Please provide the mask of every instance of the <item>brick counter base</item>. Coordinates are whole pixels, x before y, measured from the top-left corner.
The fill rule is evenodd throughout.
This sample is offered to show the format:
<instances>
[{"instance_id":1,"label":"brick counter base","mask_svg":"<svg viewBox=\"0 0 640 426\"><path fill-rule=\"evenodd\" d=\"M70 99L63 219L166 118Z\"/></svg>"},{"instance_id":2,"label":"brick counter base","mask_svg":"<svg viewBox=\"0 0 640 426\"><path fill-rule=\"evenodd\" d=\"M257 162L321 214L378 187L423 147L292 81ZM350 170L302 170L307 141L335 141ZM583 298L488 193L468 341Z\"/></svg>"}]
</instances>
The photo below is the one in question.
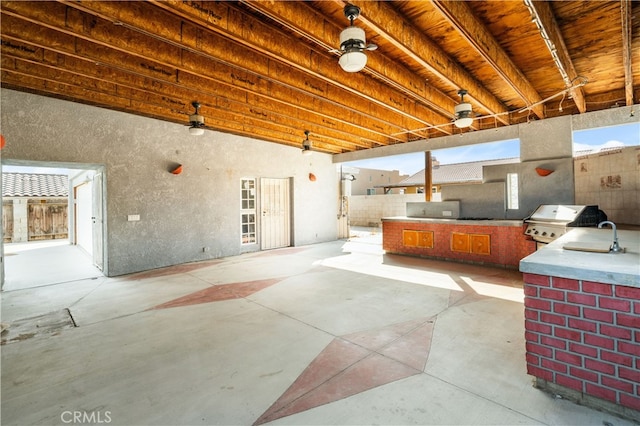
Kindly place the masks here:
<instances>
[{"instance_id":1,"label":"brick counter base","mask_svg":"<svg viewBox=\"0 0 640 426\"><path fill-rule=\"evenodd\" d=\"M485 264L511 268L518 268L520 260L535 251L537 245L525 235L522 227L512 226L491 226L455 223L450 224L436 223L424 223L393 221L383 221L383 250L388 253L400 254L444 260L451 260L469 263ZM489 236L490 245L488 254L466 253L452 250L452 233L462 233ZM404 230L423 231L433 231L433 247L411 247L403 244L403 234Z\"/></svg>"},{"instance_id":2,"label":"brick counter base","mask_svg":"<svg viewBox=\"0 0 640 426\"><path fill-rule=\"evenodd\" d=\"M589 406L609 411L640 422L640 288L524 273L526 359L528 373L536 378L537 386Z\"/></svg>"}]
</instances>

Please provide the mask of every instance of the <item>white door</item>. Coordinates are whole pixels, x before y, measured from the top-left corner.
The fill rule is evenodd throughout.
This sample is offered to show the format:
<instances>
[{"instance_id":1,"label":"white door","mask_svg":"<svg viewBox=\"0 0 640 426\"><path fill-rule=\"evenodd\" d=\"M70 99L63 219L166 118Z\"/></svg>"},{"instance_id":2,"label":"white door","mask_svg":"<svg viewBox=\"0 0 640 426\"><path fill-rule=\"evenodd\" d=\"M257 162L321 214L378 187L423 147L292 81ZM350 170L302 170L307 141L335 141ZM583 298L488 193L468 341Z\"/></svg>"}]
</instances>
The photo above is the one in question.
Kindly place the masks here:
<instances>
[{"instance_id":1,"label":"white door","mask_svg":"<svg viewBox=\"0 0 640 426\"><path fill-rule=\"evenodd\" d=\"M261 250L283 247L287 247L291 245L290 216L290 181L286 178L282 179L272 178L261 178L260 182L261 234Z\"/></svg>"},{"instance_id":2,"label":"white door","mask_svg":"<svg viewBox=\"0 0 640 426\"><path fill-rule=\"evenodd\" d=\"M92 185L87 182L75 187L75 243L90 255L92 255L93 249L93 216Z\"/></svg>"},{"instance_id":3,"label":"white door","mask_svg":"<svg viewBox=\"0 0 640 426\"><path fill-rule=\"evenodd\" d=\"M93 204L92 208L93 232L93 245L92 256L94 265L103 271L103 190L103 177L102 173L96 173L93 180Z\"/></svg>"}]
</instances>

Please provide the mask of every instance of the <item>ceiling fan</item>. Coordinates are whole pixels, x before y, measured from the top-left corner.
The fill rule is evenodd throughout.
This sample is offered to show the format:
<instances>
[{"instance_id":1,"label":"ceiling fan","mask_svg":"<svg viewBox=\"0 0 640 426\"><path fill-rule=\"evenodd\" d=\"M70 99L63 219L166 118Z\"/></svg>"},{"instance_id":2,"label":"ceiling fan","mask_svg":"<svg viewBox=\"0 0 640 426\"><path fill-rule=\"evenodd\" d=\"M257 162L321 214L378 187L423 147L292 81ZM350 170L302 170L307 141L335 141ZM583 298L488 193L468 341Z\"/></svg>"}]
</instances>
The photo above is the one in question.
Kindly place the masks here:
<instances>
[{"instance_id":1,"label":"ceiling fan","mask_svg":"<svg viewBox=\"0 0 640 426\"><path fill-rule=\"evenodd\" d=\"M194 136L198 136L203 134L205 129L204 118L203 116L199 114L200 103L193 101L192 104L195 110L194 114L189 115L189 133Z\"/></svg>"},{"instance_id":2,"label":"ceiling fan","mask_svg":"<svg viewBox=\"0 0 640 426\"><path fill-rule=\"evenodd\" d=\"M367 45L364 30L353 25L354 20L360 15L360 8L354 5L347 4L344 8L344 14L350 22L350 26L344 29L340 35L340 47L339 52L342 53L339 59L339 63L342 69L347 72L357 72L362 70L365 66L367 61L367 57L364 51L377 49L377 44L371 44Z\"/></svg>"},{"instance_id":3,"label":"ceiling fan","mask_svg":"<svg viewBox=\"0 0 640 426\"><path fill-rule=\"evenodd\" d=\"M468 93L466 89L461 89L457 92L459 96L460 94L461 102L454 107L454 125L459 128L464 128L468 127L473 123L473 119L472 115L473 113L471 104L467 102L464 102L464 96Z\"/></svg>"}]
</instances>

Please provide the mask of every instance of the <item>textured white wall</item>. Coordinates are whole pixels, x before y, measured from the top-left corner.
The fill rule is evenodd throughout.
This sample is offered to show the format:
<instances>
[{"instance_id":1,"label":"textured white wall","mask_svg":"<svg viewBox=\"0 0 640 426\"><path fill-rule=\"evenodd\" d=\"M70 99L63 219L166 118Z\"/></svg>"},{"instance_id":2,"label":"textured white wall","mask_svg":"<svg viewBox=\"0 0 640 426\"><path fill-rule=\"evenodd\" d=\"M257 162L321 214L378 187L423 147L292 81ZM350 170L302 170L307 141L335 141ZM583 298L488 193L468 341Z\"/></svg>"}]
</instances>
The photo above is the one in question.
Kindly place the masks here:
<instances>
[{"instance_id":1,"label":"textured white wall","mask_svg":"<svg viewBox=\"0 0 640 426\"><path fill-rule=\"evenodd\" d=\"M621 224L640 225L640 147L635 146L621 149L583 156L575 159L576 201L577 205L596 205L607 214L608 219Z\"/></svg>"},{"instance_id":2,"label":"textured white wall","mask_svg":"<svg viewBox=\"0 0 640 426\"><path fill-rule=\"evenodd\" d=\"M257 247L240 246L240 178L292 178L293 210L292 214L294 245L334 240L337 236L338 177L330 155L315 153L311 157L302 156L299 149L233 135L210 131L199 137L190 136L185 126L50 98L3 89L1 93L1 125L7 144L2 153L3 162L42 162L49 165L63 164L67 166L77 164L103 166L105 171L106 223L105 249L107 253L106 275L113 276L193 261L234 255ZM177 163L184 166L183 174L174 175L169 172ZM131 214L140 215L140 222L128 222L126 217ZM318 180L311 181L308 174L313 173Z\"/></svg>"}]
</instances>

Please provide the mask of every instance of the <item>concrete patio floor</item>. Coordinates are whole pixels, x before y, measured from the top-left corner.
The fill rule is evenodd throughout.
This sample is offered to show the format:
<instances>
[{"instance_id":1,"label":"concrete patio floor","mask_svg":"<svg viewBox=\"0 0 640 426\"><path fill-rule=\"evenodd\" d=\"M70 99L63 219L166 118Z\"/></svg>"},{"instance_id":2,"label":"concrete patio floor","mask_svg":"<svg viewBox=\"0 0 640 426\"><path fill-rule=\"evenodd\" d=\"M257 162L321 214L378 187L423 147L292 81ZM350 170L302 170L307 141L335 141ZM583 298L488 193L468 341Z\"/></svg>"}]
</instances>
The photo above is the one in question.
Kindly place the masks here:
<instances>
[{"instance_id":1,"label":"concrete patio floor","mask_svg":"<svg viewBox=\"0 0 640 426\"><path fill-rule=\"evenodd\" d=\"M95 277L30 288L26 285L2 293L2 321L10 327L2 336L2 425L93 423L119 425L241 425L264 424L316 425L405 425L476 424L629 425L634 423L558 398L534 388L525 368L522 274L512 270L383 254L378 233L359 232L349 240L267 251L177 266L114 278Z\"/></svg>"}]
</instances>

